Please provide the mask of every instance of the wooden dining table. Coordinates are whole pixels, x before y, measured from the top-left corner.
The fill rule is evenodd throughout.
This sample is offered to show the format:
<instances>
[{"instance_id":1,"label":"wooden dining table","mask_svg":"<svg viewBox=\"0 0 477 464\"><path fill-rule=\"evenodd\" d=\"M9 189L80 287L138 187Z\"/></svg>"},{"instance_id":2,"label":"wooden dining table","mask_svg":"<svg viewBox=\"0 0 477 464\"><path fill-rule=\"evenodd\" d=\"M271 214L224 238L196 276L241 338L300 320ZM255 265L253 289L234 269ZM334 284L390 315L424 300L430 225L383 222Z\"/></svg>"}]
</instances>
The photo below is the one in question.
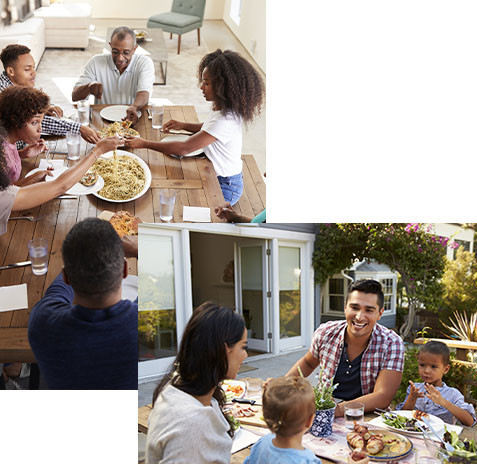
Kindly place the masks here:
<instances>
[{"instance_id":1,"label":"wooden dining table","mask_svg":"<svg viewBox=\"0 0 477 464\"><path fill-rule=\"evenodd\" d=\"M79 221L88 217L97 217L104 211L125 210L137 216L144 222L161 222L159 216L159 189L172 189L178 192L173 218L174 222L182 222L183 206L197 206L210 208L212 222L223 222L214 214L214 208L225 202L212 164L206 157L177 159L152 150L142 149L127 149L144 160L149 167L152 175L151 188L142 196L134 201L119 203L112 203L90 195L64 199L54 199L38 207L25 211L11 213L14 217L23 216L33 217L33 221L25 220L9 220L6 234L0 235L0 266L28 260L27 244L30 239L40 237L48 239L49 262L47 275L39 276L33 275L30 266L0 271L0 287L27 283L28 309L0 312L0 362L35 362L34 356L28 343L27 332L29 312L62 269L61 248L67 233ZM245 193L236 208L240 213L254 216L265 208L265 186L252 155L244 155ZM164 122L171 118L188 122L199 122L194 106L166 106L164 113ZM160 140L166 135L152 128L152 122L148 117L148 112L144 110L135 127L142 137L152 140ZM64 138L47 137L47 142L56 159L66 159L66 142ZM93 105L91 109L91 126L100 129L111 122L101 119L100 112L105 105ZM23 161L23 174L38 166L43 155ZM130 274L137 274L137 260L129 259ZM93 145L81 140L81 149L83 154L90 151Z\"/></svg>"}]
</instances>

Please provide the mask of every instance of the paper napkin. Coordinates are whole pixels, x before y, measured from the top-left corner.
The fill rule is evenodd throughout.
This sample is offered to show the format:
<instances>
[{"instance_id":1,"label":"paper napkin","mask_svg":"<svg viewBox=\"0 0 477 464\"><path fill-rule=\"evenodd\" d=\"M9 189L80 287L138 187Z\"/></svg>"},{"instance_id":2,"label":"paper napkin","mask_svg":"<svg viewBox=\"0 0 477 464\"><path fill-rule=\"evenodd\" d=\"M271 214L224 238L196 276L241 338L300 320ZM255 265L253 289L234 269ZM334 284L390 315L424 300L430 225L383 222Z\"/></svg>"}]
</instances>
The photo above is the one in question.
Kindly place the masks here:
<instances>
[{"instance_id":1,"label":"paper napkin","mask_svg":"<svg viewBox=\"0 0 477 464\"><path fill-rule=\"evenodd\" d=\"M0 311L6 311L24 309L28 308L27 285L25 282L24 284L9 286L0 287Z\"/></svg>"},{"instance_id":2,"label":"paper napkin","mask_svg":"<svg viewBox=\"0 0 477 464\"><path fill-rule=\"evenodd\" d=\"M183 221L196 222L211 222L210 208L202 207L195 207L183 206Z\"/></svg>"}]
</instances>

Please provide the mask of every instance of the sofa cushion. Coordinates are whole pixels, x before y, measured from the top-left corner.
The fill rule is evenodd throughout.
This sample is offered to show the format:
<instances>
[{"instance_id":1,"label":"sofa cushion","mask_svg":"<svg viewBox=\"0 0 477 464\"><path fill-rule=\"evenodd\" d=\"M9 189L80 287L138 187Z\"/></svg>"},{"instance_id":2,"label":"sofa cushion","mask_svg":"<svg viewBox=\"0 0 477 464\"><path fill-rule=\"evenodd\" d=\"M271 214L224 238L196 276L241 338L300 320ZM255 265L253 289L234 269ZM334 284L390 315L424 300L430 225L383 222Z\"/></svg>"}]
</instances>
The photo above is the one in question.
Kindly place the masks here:
<instances>
[{"instance_id":1,"label":"sofa cushion","mask_svg":"<svg viewBox=\"0 0 477 464\"><path fill-rule=\"evenodd\" d=\"M158 23L182 28L198 22L201 22L201 18L196 16L181 14L173 12L166 12L149 17L149 21Z\"/></svg>"},{"instance_id":2,"label":"sofa cushion","mask_svg":"<svg viewBox=\"0 0 477 464\"><path fill-rule=\"evenodd\" d=\"M72 33L71 29L51 29L47 31L45 39L45 46L48 48L86 48L89 43L89 29L77 29Z\"/></svg>"},{"instance_id":3,"label":"sofa cushion","mask_svg":"<svg viewBox=\"0 0 477 464\"><path fill-rule=\"evenodd\" d=\"M37 9L34 13L35 17L43 18L45 22L45 29L88 29L90 24L91 11L92 11L91 5L84 3L77 3L65 4L55 3L50 6Z\"/></svg>"},{"instance_id":4,"label":"sofa cushion","mask_svg":"<svg viewBox=\"0 0 477 464\"><path fill-rule=\"evenodd\" d=\"M19 22L0 28L0 37L4 36L27 35L32 35L39 34L44 35L45 28L43 19L39 18L30 18L23 22Z\"/></svg>"}]
</instances>

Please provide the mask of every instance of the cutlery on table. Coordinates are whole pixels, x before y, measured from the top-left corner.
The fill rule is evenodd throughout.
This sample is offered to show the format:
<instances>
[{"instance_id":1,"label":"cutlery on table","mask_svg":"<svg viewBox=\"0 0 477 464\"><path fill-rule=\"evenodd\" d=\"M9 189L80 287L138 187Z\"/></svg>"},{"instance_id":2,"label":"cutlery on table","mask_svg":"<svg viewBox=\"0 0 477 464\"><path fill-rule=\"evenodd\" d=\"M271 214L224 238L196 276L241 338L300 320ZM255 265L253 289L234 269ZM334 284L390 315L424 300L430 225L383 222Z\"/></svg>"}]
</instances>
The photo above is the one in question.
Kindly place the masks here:
<instances>
[{"instance_id":1,"label":"cutlery on table","mask_svg":"<svg viewBox=\"0 0 477 464\"><path fill-rule=\"evenodd\" d=\"M31 261L23 261L25 262L20 262L3 266L0 267L0 271L3 270L20 267L31 265Z\"/></svg>"},{"instance_id":2,"label":"cutlery on table","mask_svg":"<svg viewBox=\"0 0 477 464\"><path fill-rule=\"evenodd\" d=\"M27 220L31 222L36 222L45 217L44 215L36 218L32 216L11 217L7 220Z\"/></svg>"},{"instance_id":3,"label":"cutlery on table","mask_svg":"<svg viewBox=\"0 0 477 464\"><path fill-rule=\"evenodd\" d=\"M445 442L437 433L431 425L429 421L425 417L421 417L420 421L422 421L430 430L444 446L446 450L451 452L455 450L454 446L453 446L449 443Z\"/></svg>"},{"instance_id":4,"label":"cutlery on table","mask_svg":"<svg viewBox=\"0 0 477 464\"><path fill-rule=\"evenodd\" d=\"M61 195L57 197L55 198L57 199L78 199L78 196L70 195Z\"/></svg>"},{"instance_id":5,"label":"cutlery on table","mask_svg":"<svg viewBox=\"0 0 477 464\"><path fill-rule=\"evenodd\" d=\"M238 398L233 398L232 401L233 402L247 404L254 405L256 402L257 401L252 399Z\"/></svg>"}]
</instances>

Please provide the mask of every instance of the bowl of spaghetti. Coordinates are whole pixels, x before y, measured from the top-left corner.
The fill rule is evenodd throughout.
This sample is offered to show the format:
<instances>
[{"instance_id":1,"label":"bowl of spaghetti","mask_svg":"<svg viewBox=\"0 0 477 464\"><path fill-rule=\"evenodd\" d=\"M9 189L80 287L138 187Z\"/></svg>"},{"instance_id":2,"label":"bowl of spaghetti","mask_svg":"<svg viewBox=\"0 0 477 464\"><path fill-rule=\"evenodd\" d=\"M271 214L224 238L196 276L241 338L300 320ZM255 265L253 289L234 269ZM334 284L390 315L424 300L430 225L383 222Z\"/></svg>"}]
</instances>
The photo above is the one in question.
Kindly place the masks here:
<instances>
[{"instance_id":1,"label":"bowl of spaghetti","mask_svg":"<svg viewBox=\"0 0 477 464\"><path fill-rule=\"evenodd\" d=\"M136 200L146 193L150 186L151 182L151 173L149 168L145 162L135 154L122 150L117 150L114 152L109 152L100 156L90 170L93 170L104 179L104 187L93 195L106 201L119 203Z\"/></svg>"}]
</instances>

